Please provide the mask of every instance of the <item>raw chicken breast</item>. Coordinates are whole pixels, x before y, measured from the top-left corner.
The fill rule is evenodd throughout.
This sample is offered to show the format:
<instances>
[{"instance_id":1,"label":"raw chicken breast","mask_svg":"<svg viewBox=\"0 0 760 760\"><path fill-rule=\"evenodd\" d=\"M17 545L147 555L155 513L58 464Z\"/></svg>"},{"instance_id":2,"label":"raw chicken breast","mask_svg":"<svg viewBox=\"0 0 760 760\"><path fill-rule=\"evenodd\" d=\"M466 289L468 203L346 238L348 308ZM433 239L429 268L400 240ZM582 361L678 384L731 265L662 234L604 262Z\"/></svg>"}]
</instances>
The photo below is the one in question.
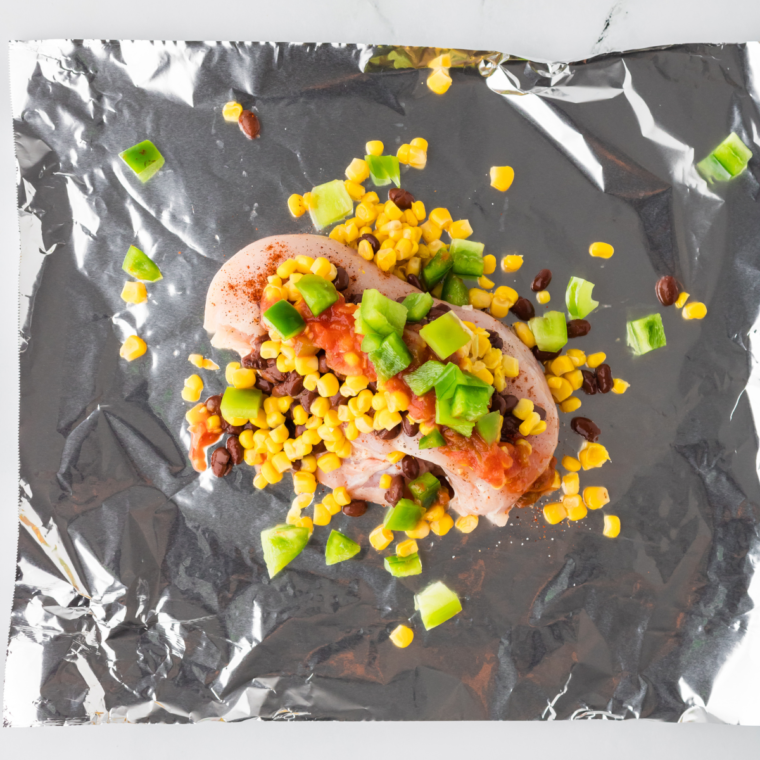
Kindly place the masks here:
<instances>
[{"instance_id":1,"label":"raw chicken breast","mask_svg":"<svg viewBox=\"0 0 760 760\"><path fill-rule=\"evenodd\" d=\"M520 360L520 377L508 380L507 390L516 396L528 398L546 411L547 429L542 435L531 437L532 451L528 462L507 486L498 490L465 469L457 471L446 452L436 449L419 450L418 439L401 435L388 442L371 435L362 435L353 442L354 453L339 469L327 474L319 473L320 481L331 487L345 485L354 497L378 502L383 498L378 483L380 473L399 471L384 460L387 453L398 450L443 467L456 494L449 504L461 514L474 514L486 516L497 524L504 524L510 509L549 465L558 441L558 418L555 404L545 380L542 366L510 328L483 312L467 307L450 307L460 318L498 333L504 343L503 351ZM289 235L270 237L248 245L224 264L212 281L207 294L205 317L205 328L213 334L212 346L236 350L242 357L248 354L255 339L266 332L261 323L259 304L267 279L284 260L303 254L316 258L321 256L347 271L350 282L346 295L357 294L374 287L393 300L418 291L393 275L382 272L374 263L363 260L353 249L323 236L309 235Z\"/></svg>"}]
</instances>

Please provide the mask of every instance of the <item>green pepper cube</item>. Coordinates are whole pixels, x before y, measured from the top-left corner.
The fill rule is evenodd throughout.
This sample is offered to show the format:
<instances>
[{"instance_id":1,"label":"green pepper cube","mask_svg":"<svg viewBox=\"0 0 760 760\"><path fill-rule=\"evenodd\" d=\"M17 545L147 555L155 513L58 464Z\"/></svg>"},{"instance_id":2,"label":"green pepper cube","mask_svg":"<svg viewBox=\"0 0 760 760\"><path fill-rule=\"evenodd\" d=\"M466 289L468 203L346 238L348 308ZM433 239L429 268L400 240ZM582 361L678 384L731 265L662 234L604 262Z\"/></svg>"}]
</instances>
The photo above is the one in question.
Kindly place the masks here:
<instances>
[{"instance_id":1,"label":"green pepper cube","mask_svg":"<svg viewBox=\"0 0 760 760\"><path fill-rule=\"evenodd\" d=\"M421 396L430 391L444 371L444 364L431 360L404 376L404 380L416 396Z\"/></svg>"},{"instance_id":2,"label":"green pepper cube","mask_svg":"<svg viewBox=\"0 0 760 760\"><path fill-rule=\"evenodd\" d=\"M276 575L303 551L309 539L309 530L304 527L283 524L261 532L261 538L264 554L264 558L270 578Z\"/></svg>"},{"instance_id":3,"label":"green pepper cube","mask_svg":"<svg viewBox=\"0 0 760 760\"><path fill-rule=\"evenodd\" d=\"M325 555L326 565L332 565L350 559L360 552L361 548L359 544L343 534L333 529L330 534L326 544Z\"/></svg>"},{"instance_id":4,"label":"green pepper cube","mask_svg":"<svg viewBox=\"0 0 760 760\"><path fill-rule=\"evenodd\" d=\"M427 263L422 272L425 285L429 290L433 289L438 283L442 282L447 274L453 267L453 257L448 248L441 248L429 262Z\"/></svg>"},{"instance_id":5,"label":"green pepper cube","mask_svg":"<svg viewBox=\"0 0 760 760\"><path fill-rule=\"evenodd\" d=\"M469 301L469 291L462 279L451 270L446 276L443 282L442 294L440 299L457 306L465 306Z\"/></svg>"},{"instance_id":6,"label":"green pepper cube","mask_svg":"<svg viewBox=\"0 0 760 760\"><path fill-rule=\"evenodd\" d=\"M442 359L446 359L456 351L469 343L473 335L453 312L448 312L421 328L420 335L429 347Z\"/></svg>"},{"instance_id":7,"label":"green pepper cube","mask_svg":"<svg viewBox=\"0 0 760 760\"><path fill-rule=\"evenodd\" d=\"M335 180L312 188L311 193L311 201L309 205L309 211L313 225L318 231L343 219L353 211L353 202L341 180Z\"/></svg>"},{"instance_id":8,"label":"green pepper cube","mask_svg":"<svg viewBox=\"0 0 760 760\"><path fill-rule=\"evenodd\" d=\"M453 262L453 266L452 270L454 274L466 277L479 277L483 275L484 267L482 255L483 256L484 244L472 241L461 239L454 239L449 246L449 250L452 256Z\"/></svg>"},{"instance_id":9,"label":"green pepper cube","mask_svg":"<svg viewBox=\"0 0 760 760\"><path fill-rule=\"evenodd\" d=\"M446 441L438 428L434 428L431 432L421 438L418 445L420 450L438 448L446 445Z\"/></svg>"},{"instance_id":10,"label":"green pepper cube","mask_svg":"<svg viewBox=\"0 0 760 760\"><path fill-rule=\"evenodd\" d=\"M468 372L464 372L456 365L450 362L445 368L438 379L435 384L436 396L442 399L453 399L456 391L459 386L470 386L483 389L487 392L489 399L495 389L476 376Z\"/></svg>"},{"instance_id":11,"label":"green pepper cube","mask_svg":"<svg viewBox=\"0 0 760 760\"><path fill-rule=\"evenodd\" d=\"M474 423L455 416L451 410L452 403L450 399L444 399L436 397L436 416L435 418L436 424L443 425L457 432L466 437L471 437Z\"/></svg>"},{"instance_id":12,"label":"green pepper cube","mask_svg":"<svg viewBox=\"0 0 760 760\"><path fill-rule=\"evenodd\" d=\"M661 316L658 312L627 323L627 343L636 355L641 355L666 345L666 338Z\"/></svg>"},{"instance_id":13,"label":"green pepper cube","mask_svg":"<svg viewBox=\"0 0 760 760\"><path fill-rule=\"evenodd\" d=\"M302 332L306 328L306 323L301 315L292 304L285 300L280 300L267 309L263 316L276 331L286 340L295 336Z\"/></svg>"},{"instance_id":14,"label":"green pepper cube","mask_svg":"<svg viewBox=\"0 0 760 760\"><path fill-rule=\"evenodd\" d=\"M574 319L583 319L599 305L599 302L592 298L592 293L594 284L584 279L572 276L570 279L566 291L566 305L570 316Z\"/></svg>"},{"instance_id":15,"label":"green pepper cube","mask_svg":"<svg viewBox=\"0 0 760 760\"><path fill-rule=\"evenodd\" d=\"M456 593L450 589L443 583L439 581L432 584L415 596L415 609L420 611L422 621L425 629L429 630L447 621L462 611L462 605Z\"/></svg>"},{"instance_id":16,"label":"green pepper cube","mask_svg":"<svg viewBox=\"0 0 760 760\"><path fill-rule=\"evenodd\" d=\"M555 311L548 311L541 317L536 317L529 320L529 326L534 336L539 350L552 352L560 350L567 342L567 326L566 319L563 313Z\"/></svg>"},{"instance_id":17,"label":"green pepper cube","mask_svg":"<svg viewBox=\"0 0 760 760\"><path fill-rule=\"evenodd\" d=\"M418 552L405 557L401 557L392 555L384 558L384 567L393 577L404 577L421 574L422 567Z\"/></svg>"},{"instance_id":18,"label":"green pepper cube","mask_svg":"<svg viewBox=\"0 0 760 760\"><path fill-rule=\"evenodd\" d=\"M493 411L486 414L479 419L476 424L476 430L487 444L492 444L500 439L503 422L503 416L497 411Z\"/></svg>"},{"instance_id":19,"label":"green pepper cube","mask_svg":"<svg viewBox=\"0 0 760 760\"><path fill-rule=\"evenodd\" d=\"M456 388L452 401L451 410L453 416L464 419L470 422L476 422L479 418L488 413L488 405L491 394L487 389L471 386L461 385Z\"/></svg>"},{"instance_id":20,"label":"green pepper cube","mask_svg":"<svg viewBox=\"0 0 760 760\"><path fill-rule=\"evenodd\" d=\"M407 320L407 310L405 306L385 296L376 289L368 289L363 292L360 310L363 322L372 331L384 336L394 332L401 336Z\"/></svg>"},{"instance_id":21,"label":"green pepper cube","mask_svg":"<svg viewBox=\"0 0 760 760\"><path fill-rule=\"evenodd\" d=\"M380 348L384 338L376 333L371 332L364 335L361 346L363 352L368 354Z\"/></svg>"},{"instance_id":22,"label":"green pepper cube","mask_svg":"<svg viewBox=\"0 0 760 760\"><path fill-rule=\"evenodd\" d=\"M697 168L708 181L718 180L725 181L736 176L745 170L753 154L736 133L732 133L705 158L697 164Z\"/></svg>"},{"instance_id":23,"label":"green pepper cube","mask_svg":"<svg viewBox=\"0 0 760 760\"><path fill-rule=\"evenodd\" d=\"M383 524L386 529L393 531L405 531L412 530L423 516L425 509L408 499L402 498L396 505L387 511Z\"/></svg>"},{"instance_id":24,"label":"green pepper cube","mask_svg":"<svg viewBox=\"0 0 760 760\"><path fill-rule=\"evenodd\" d=\"M407 310L407 320L411 322L416 322L420 321L425 317L432 307L433 303L433 297L428 293L413 293L404 298L403 305Z\"/></svg>"},{"instance_id":25,"label":"green pepper cube","mask_svg":"<svg viewBox=\"0 0 760 760\"><path fill-rule=\"evenodd\" d=\"M397 333L393 332L384 338L379 348L369 354L370 359L374 366L378 377L385 379L389 379L408 367L412 362L412 356L402 339Z\"/></svg>"},{"instance_id":26,"label":"green pepper cube","mask_svg":"<svg viewBox=\"0 0 760 760\"><path fill-rule=\"evenodd\" d=\"M426 509L432 505L441 487L440 481L431 473L427 472L410 482L408 487L415 499Z\"/></svg>"},{"instance_id":27,"label":"green pepper cube","mask_svg":"<svg viewBox=\"0 0 760 760\"><path fill-rule=\"evenodd\" d=\"M165 162L164 158L153 143L149 140L145 140L120 153L119 156L133 171L141 182L145 183L158 172Z\"/></svg>"},{"instance_id":28,"label":"green pepper cube","mask_svg":"<svg viewBox=\"0 0 760 760\"><path fill-rule=\"evenodd\" d=\"M158 266L144 253L139 249L134 246L130 246L122 264L123 271L139 280L154 282L162 279L162 274Z\"/></svg>"},{"instance_id":29,"label":"green pepper cube","mask_svg":"<svg viewBox=\"0 0 760 760\"><path fill-rule=\"evenodd\" d=\"M300 292L313 315L317 316L323 312L338 301L339 295L332 282L320 276L312 274L305 274L295 284L296 289Z\"/></svg>"},{"instance_id":30,"label":"green pepper cube","mask_svg":"<svg viewBox=\"0 0 760 760\"><path fill-rule=\"evenodd\" d=\"M380 156L368 155L364 157L370 171L370 178L374 185L379 187L388 185L392 181L400 188L400 170L398 158L395 156Z\"/></svg>"},{"instance_id":31,"label":"green pepper cube","mask_svg":"<svg viewBox=\"0 0 760 760\"><path fill-rule=\"evenodd\" d=\"M227 387L224 392L220 406L221 416L228 421L234 418L239 418L252 419L256 418L261 407L263 395L261 390L257 388L252 388L240 389L232 387Z\"/></svg>"}]
</instances>

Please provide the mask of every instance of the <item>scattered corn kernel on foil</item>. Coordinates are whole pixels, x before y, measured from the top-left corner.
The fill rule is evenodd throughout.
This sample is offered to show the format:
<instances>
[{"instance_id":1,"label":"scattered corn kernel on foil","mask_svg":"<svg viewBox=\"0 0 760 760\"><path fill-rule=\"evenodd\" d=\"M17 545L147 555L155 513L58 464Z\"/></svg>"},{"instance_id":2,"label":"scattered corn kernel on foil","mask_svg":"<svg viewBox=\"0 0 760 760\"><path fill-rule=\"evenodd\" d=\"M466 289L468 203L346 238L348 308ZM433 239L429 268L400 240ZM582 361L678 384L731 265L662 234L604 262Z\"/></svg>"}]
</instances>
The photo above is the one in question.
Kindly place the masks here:
<instances>
[{"instance_id":1,"label":"scattered corn kernel on foil","mask_svg":"<svg viewBox=\"0 0 760 760\"><path fill-rule=\"evenodd\" d=\"M115 722L169 723L262 718L365 720L646 718L677 722L695 703L725 722L760 723L760 707L746 685L758 682L757 569L760 565L756 334L760 297L757 203L760 45L686 46L608 56L578 64L537 64L488 51L291 44L50 41L10 46L21 243L20 505L18 559L6 670L4 720L10 726ZM256 397L257 370L235 353L215 348L203 326L204 301L213 277L237 250L267 236L304 233L349 245L360 265L378 265L388 278L419 278L441 250L480 251L482 266L446 291L471 313L484 312L503 322L537 357L560 420L556 466L502 527L456 512L421 472L414 499L399 511L353 500L348 464L356 440L407 421L411 401L401 391L377 392L357 369L341 380L283 334L268 334L260 356L282 373L294 373L314 395L309 410L292 395ZM267 283L283 297L278 326L287 332L305 282L319 300L341 274L319 256L285 265ZM498 394L525 369L476 330L461 365ZM547 423L524 393L510 411L516 460L528 460ZM406 461L395 448L377 464L377 490L393 494ZM572 319L573 335L559 353L547 347L556 320ZM364 352L352 345L341 354L346 368L363 368ZM346 469L345 481L332 490L318 484L318 476ZM433 447L440 428L427 419L419 429ZM231 435L238 441L221 455L206 447Z\"/></svg>"}]
</instances>

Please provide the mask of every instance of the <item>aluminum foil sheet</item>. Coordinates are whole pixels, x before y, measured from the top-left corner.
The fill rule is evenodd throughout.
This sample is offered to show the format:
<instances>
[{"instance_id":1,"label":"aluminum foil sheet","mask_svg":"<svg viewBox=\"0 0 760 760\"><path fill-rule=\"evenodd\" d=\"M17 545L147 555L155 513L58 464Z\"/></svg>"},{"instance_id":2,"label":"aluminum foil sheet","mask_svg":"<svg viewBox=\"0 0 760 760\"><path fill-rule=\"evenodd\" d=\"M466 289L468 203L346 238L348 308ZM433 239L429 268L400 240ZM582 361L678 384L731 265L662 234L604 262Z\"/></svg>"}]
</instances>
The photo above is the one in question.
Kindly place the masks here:
<instances>
[{"instance_id":1,"label":"aluminum foil sheet","mask_svg":"<svg viewBox=\"0 0 760 760\"><path fill-rule=\"evenodd\" d=\"M266 719L488 719L649 718L672 721L697 711L731 722L760 722L760 627L758 441L754 413L760 403L757 339L760 290L760 45L687 46L614 55L574 64L538 64L488 52L454 51L453 87L442 97L427 90L425 64L441 51L299 44L55 41L11 45L12 85L21 243L21 386L20 535L3 710L6 725ZM323 528L285 572L268 580L258 533L283 519L292 497L290 481L256 493L248 467L221 481L189 467L181 387L192 351L213 357L222 366L233 357L212 350L202 324L206 287L224 260L257 237L310 231L308 218L290 218L286 197L337 177L370 139L382 139L389 150L419 134L430 141L428 167L404 173L403 184L421 199L469 220L488 252L526 256L518 275L494 277L525 292L539 268L553 270L552 303L560 302L570 274L592 279L602 304L579 348L606 352L614 373L632 383L625 396L583 397L583 412L599 424L613 462L582 476L583 484L606 484L623 527L618 540L602 536L602 510L577 523L548 527L533 507L514 511L505 529L482 523L475 532L423 541L423 576L394 580L384 571L380 554L365 548L356 561L325 568ZM730 183L707 186L693 166L733 130L755 153L747 171ZM464 597L464 613L426 634L413 609L413 592L440 578ZM123 255L133 243L157 260L165 279L149 287L149 303L127 309L120 298ZM671 273L709 310L706 320L688 322L655 302L654 283ZM637 358L625 347L625 321L660 309L668 347ZM142 139L153 139L167 160L164 168L143 187L116 155ZM254 142L221 118L221 105L231 98L256 111L263 128ZM335 517L332 524L363 543L380 519L376 506L362 518ZM130 365L119 359L119 343L135 330L147 339L149 354ZM516 182L506 195L489 188L488 169L493 164L514 166ZM400 651L388 641L391 629L408 618L417 633L413 645ZM608 261L589 258L587 247L596 240L613 243L617 253ZM564 414L559 455L576 452L579 442ZM222 373L204 372L207 392L222 391Z\"/></svg>"}]
</instances>

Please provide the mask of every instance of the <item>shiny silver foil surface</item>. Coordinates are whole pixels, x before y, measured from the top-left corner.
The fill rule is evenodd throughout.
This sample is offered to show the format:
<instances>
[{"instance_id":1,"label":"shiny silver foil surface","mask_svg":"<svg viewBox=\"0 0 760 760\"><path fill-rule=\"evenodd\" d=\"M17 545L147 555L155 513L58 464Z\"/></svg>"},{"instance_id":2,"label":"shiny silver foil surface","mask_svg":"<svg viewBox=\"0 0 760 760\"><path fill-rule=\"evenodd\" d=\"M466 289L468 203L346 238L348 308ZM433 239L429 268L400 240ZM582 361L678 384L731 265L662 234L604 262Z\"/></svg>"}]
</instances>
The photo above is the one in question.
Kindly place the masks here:
<instances>
[{"instance_id":1,"label":"shiny silver foil surface","mask_svg":"<svg viewBox=\"0 0 760 760\"><path fill-rule=\"evenodd\" d=\"M440 51L300 44L57 41L14 43L11 53L21 251L20 533L3 718L11 726L111 721L178 722L264 718L367 720L646 718L673 721L695 709L732 722L760 722L759 532L757 327L760 285L760 45L679 47L614 55L574 64L537 64L487 52L454 51L453 87L442 97L427 90L425 64ZM388 152L419 134L431 143L425 171L405 170L402 183L428 206L448 206L455 218L468 218L487 253L525 255L525 265L516 275L493 275L526 295L537 270L552 269L551 306L562 309L568 276L583 276L596 284L592 332L575 346L606 353L614 374L632 383L626 395L582 396L582 412L598 424L613 461L581 476L581 485L607 485L613 502L580 522L547 527L537 508L514 510L505 529L482 522L475 532L421 541L422 576L393 580L367 539L383 514L377 505L361 518L335 517L332 524L365 546L357 560L326 568L323 553L329 529L318 527L304 553L273 581L267 577L258 533L283 520L293 495L289 478L264 492L254 491L251 468L242 465L223 481L192 471L180 389L194 351L226 364L233 356L212 350L202 326L205 290L221 264L243 246L266 235L312 231L307 217L292 219L286 197L342 175L368 139L382 139ZM733 130L755 153L747 171L732 182L707 186L693 166ZM463 597L464 613L426 634L414 610L413 592L441 579ZM121 299L123 255L132 243L157 260L165 279L148 287L148 304L128 308ZM668 347L634 358L625 346L625 320L661 311ZM689 322L655 301L654 282L668 273L708 307L707 319ZM148 138L166 157L165 167L143 187L116 154ZM257 112L263 129L254 142L221 118L221 105L234 99ZM147 339L149 353L130 365L119 358L120 342L135 331ZM505 195L488 186L490 165L514 166L515 183ZM416 640L403 651L390 644L389 631L410 618ZM581 441L563 414L559 455L576 452ZM602 536L602 513L619 515L623 530L616 541ZM612 242L616 254L607 261L587 255L591 241ZM223 390L223 372L202 371L207 393Z\"/></svg>"}]
</instances>

